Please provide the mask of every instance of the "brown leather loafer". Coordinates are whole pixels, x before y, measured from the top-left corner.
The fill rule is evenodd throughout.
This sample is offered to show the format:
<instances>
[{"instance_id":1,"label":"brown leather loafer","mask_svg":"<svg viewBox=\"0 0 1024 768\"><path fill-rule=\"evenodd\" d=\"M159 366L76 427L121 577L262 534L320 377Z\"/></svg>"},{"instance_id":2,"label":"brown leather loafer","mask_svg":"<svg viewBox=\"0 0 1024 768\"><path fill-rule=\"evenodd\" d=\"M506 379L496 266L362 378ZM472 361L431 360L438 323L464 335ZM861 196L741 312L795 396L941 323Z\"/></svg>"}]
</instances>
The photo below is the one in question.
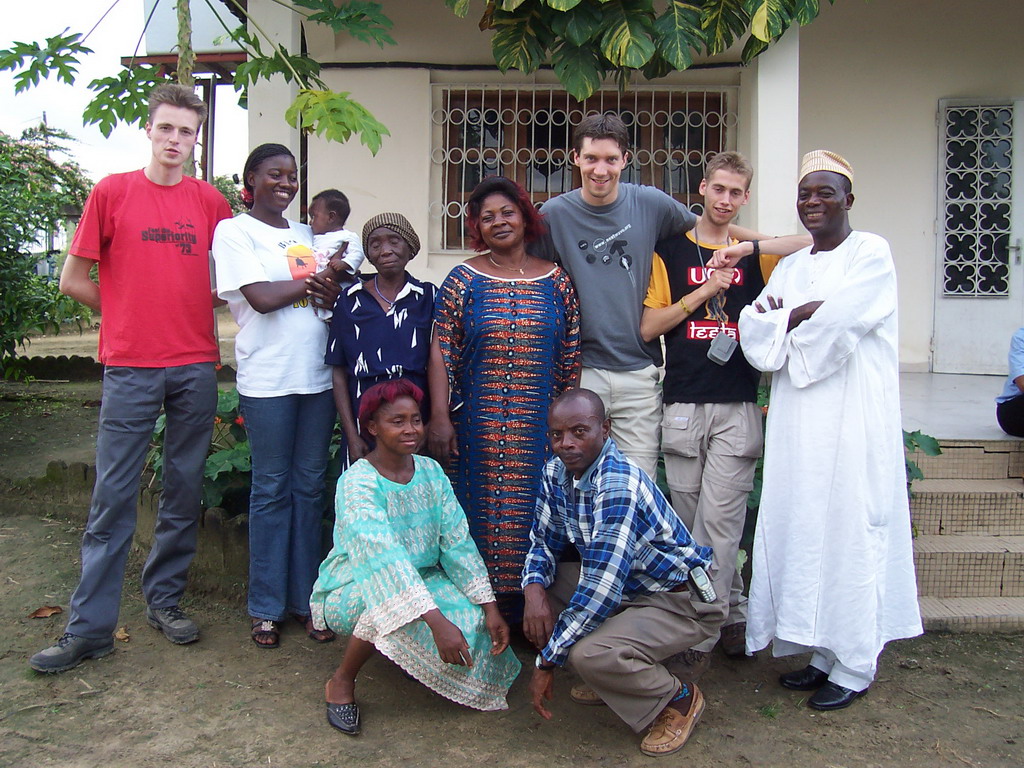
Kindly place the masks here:
<instances>
[{"instance_id":1,"label":"brown leather loafer","mask_svg":"<svg viewBox=\"0 0 1024 768\"><path fill-rule=\"evenodd\" d=\"M684 715L671 706L667 706L656 718L650 729L641 742L640 747L641 752L650 756L659 756L671 754L681 749L690 737L705 708L705 700L699 688L692 684L692 696L689 711Z\"/></svg>"},{"instance_id":2,"label":"brown leather loafer","mask_svg":"<svg viewBox=\"0 0 1024 768\"><path fill-rule=\"evenodd\" d=\"M572 687L570 694L570 699L577 704L588 706L598 706L606 704L595 691L585 684L581 683Z\"/></svg>"}]
</instances>

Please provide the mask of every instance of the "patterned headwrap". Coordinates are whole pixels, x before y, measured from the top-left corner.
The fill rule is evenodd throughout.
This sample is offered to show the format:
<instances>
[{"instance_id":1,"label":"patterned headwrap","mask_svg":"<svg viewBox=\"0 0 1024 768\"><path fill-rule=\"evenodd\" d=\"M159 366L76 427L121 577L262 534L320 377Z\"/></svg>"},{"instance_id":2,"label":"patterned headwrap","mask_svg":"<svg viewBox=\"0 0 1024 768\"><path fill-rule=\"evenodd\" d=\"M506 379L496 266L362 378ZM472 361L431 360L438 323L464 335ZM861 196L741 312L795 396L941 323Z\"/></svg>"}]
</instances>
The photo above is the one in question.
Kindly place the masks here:
<instances>
[{"instance_id":1,"label":"patterned headwrap","mask_svg":"<svg viewBox=\"0 0 1024 768\"><path fill-rule=\"evenodd\" d=\"M412 256L416 255L420 248L420 241L410 222L402 214L391 212L386 212L377 215L367 221L362 230L362 244L364 252L369 252L368 239L370 234L379 227L384 227L397 233L409 244Z\"/></svg>"}]
</instances>

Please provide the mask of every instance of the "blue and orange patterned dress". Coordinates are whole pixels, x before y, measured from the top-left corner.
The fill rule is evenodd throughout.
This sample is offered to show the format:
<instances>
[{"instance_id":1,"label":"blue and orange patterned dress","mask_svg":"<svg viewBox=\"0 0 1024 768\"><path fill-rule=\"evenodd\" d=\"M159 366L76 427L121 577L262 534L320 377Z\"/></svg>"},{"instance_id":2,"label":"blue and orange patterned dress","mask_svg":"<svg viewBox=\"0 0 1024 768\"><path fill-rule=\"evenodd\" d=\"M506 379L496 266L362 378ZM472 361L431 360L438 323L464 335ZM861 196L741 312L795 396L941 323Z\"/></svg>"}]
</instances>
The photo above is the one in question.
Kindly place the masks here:
<instances>
[{"instance_id":1,"label":"blue and orange patterned dress","mask_svg":"<svg viewBox=\"0 0 1024 768\"><path fill-rule=\"evenodd\" d=\"M546 433L547 408L554 398L574 384L579 364L579 310L575 291L566 272L556 266L541 277L508 279L492 277L463 264L456 266L442 284L435 303L435 327L448 373L452 422L457 432L459 456L451 459L448 472L506 617L513 621L520 620L521 581L543 464L551 455Z\"/></svg>"}]
</instances>

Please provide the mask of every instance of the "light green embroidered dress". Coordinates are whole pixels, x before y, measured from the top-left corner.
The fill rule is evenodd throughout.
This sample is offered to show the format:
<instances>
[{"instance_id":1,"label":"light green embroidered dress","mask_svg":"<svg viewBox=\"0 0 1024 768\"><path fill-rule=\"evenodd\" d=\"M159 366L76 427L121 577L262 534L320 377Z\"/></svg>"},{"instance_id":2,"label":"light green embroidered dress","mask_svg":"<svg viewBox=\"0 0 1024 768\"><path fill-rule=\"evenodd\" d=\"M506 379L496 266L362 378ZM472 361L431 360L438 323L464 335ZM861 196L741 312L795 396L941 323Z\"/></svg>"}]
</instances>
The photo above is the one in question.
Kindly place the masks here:
<instances>
[{"instance_id":1,"label":"light green embroidered dress","mask_svg":"<svg viewBox=\"0 0 1024 768\"><path fill-rule=\"evenodd\" d=\"M310 602L314 626L365 639L416 679L443 696L461 704L481 710L507 709L506 694L521 667L510 647L497 657L490 655L491 642L480 605L495 600L483 561L469 533L466 518L440 465L428 458L414 455L415 471L410 483L402 485L383 478L367 460L359 460L341 476L337 487L334 547L320 567ZM429 627L418 617L436 607L463 632L472 654L473 667L446 664L440 658Z\"/></svg>"}]
</instances>

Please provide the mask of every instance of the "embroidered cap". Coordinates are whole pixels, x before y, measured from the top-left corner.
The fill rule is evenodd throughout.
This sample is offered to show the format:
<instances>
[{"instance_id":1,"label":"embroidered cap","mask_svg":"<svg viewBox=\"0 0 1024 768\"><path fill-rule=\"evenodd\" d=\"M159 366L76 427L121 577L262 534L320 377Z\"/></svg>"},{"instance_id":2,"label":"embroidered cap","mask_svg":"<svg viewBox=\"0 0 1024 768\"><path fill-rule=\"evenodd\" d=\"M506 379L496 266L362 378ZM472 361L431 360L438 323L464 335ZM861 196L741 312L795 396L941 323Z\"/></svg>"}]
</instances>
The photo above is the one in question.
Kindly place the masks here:
<instances>
[{"instance_id":1,"label":"embroidered cap","mask_svg":"<svg viewBox=\"0 0 1024 768\"><path fill-rule=\"evenodd\" d=\"M830 171L846 177L853 184L853 170L848 161L836 153L826 150L814 150L804 155L801 164L799 177L801 180L809 174L818 171Z\"/></svg>"},{"instance_id":2,"label":"embroidered cap","mask_svg":"<svg viewBox=\"0 0 1024 768\"><path fill-rule=\"evenodd\" d=\"M409 244L412 256L416 255L420 248L420 241L411 224L402 214L391 212L386 212L377 215L366 221L362 230L362 244L364 252L368 252L368 238L373 231L380 227L384 227L397 233Z\"/></svg>"}]
</instances>

